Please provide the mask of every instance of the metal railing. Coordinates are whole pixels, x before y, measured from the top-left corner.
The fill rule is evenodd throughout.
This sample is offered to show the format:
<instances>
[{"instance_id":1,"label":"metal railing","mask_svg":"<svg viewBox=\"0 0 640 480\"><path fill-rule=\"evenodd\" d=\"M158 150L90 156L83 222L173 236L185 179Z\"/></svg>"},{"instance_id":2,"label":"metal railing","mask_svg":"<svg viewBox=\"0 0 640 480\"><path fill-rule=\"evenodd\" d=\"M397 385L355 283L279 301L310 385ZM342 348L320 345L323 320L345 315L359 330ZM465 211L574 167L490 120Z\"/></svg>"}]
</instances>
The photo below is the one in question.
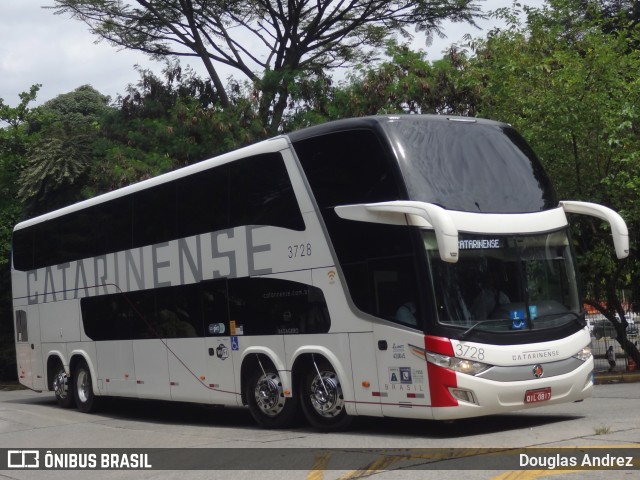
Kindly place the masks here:
<instances>
[{"instance_id":1,"label":"metal railing","mask_svg":"<svg viewBox=\"0 0 640 480\"><path fill-rule=\"evenodd\" d=\"M594 367L596 373L619 372L633 370L637 367L632 359L628 358L620 344L616 339L617 335L615 327L602 314L596 313L586 314L587 321L591 334L591 346L594 359ZM627 340L634 341L637 347L640 340L638 333L638 329L640 325L640 314L633 312L629 312L626 317L629 324L626 331ZM616 360L616 365L612 369L607 358L606 353L610 346L613 346Z\"/></svg>"}]
</instances>

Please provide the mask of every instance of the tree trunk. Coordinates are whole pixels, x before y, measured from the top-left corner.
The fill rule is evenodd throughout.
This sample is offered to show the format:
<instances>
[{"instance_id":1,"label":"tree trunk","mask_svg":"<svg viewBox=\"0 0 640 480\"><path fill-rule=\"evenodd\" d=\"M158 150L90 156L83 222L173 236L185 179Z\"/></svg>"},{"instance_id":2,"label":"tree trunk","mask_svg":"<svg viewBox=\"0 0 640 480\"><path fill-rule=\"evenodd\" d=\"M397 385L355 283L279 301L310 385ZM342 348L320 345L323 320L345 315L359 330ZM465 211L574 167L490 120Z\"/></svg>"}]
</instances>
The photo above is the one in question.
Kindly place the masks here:
<instances>
[{"instance_id":1,"label":"tree trunk","mask_svg":"<svg viewBox=\"0 0 640 480\"><path fill-rule=\"evenodd\" d=\"M637 345L629 340L626 334L628 324L625 311L619 298L616 287L617 281L623 269L623 262L618 262L616 269L606 281L606 290L607 308L603 307L600 303L592 300L587 300L584 302L593 307L601 313L614 327L616 331L616 339L629 358L633 358L637 365L640 365L640 352L637 347ZM618 316L616 319L616 312Z\"/></svg>"}]
</instances>

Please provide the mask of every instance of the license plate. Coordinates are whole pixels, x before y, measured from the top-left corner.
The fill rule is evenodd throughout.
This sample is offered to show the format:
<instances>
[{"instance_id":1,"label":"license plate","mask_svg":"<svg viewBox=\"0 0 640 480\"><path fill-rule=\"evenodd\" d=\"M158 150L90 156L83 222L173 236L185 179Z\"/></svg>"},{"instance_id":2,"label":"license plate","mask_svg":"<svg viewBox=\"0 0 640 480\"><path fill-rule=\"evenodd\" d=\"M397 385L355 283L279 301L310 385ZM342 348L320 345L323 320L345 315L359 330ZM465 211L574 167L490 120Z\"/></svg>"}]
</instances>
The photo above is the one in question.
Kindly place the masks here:
<instances>
[{"instance_id":1,"label":"license plate","mask_svg":"<svg viewBox=\"0 0 640 480\"><path fill-rule=\"evenodd\" d=\"M546 388L526 391L524 399L524 403L528 404L531 403L535 403L547 401L551 399L551 386Z\"/></svg>"}]
</instances>

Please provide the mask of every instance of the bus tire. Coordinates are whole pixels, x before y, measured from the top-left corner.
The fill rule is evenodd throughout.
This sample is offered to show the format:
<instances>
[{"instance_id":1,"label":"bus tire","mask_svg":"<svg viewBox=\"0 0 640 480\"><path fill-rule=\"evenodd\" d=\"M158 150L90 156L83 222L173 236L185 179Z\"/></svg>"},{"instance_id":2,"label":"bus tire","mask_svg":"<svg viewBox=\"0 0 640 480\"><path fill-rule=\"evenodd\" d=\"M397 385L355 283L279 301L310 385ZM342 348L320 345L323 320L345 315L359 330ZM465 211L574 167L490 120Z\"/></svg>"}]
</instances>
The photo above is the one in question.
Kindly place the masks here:
<instances>
[{"instance_id":1,"label":"bus tire","mask_svg":"<svg viewBox=\"0 0 640 480\"><path fill-rule=\"evenodd\" d=\"M346 429L352 421L352 417L348 416L344 404L344 397L339 377L332 366L324 360L317 363L311 362L307 365L303 374L302 383L300 390L302 411L310 424L315 428L322 431L340 431Z\"/></svg>"},{"instance_id":2,"label":"bus tire","mask_svg":"<svg viewBox=\"0 0 640 480\"><path fill-rule=\"evenodd\" d=\"M91 371L85 361L79 361L73 371L73 392L77 409L84 413L90 413L95 411L98 405L98 400L93 391Z\"/></svg>"},{"instance_id":3,"label":"bus tire","mask_svg":"<svg viewBox=\"0 0 640 480\"><path fill-rule=\"evenodd\" d=\"M271 365L265 365L264 371L260 367L252 371L246 378L245 388L247 403L252 416L260 426L273 429L287 428L295 422L298 408L296 397L285 397L280 377L276 369Z\"/></svg>"},{"instance_id":4,"label":"bus tire","mask_svg":"<svg viewBox=\"0 0 640 480\"><path fill-rule=\"evenodd\" d=\"M56 368L52 382L52 386L55 396L57 404L63 408L71 408L75 406L75 398L73 392L73 385L72 378L66 374L66 372L62 364L59 364Z\"/></svg>"}]
</instances>

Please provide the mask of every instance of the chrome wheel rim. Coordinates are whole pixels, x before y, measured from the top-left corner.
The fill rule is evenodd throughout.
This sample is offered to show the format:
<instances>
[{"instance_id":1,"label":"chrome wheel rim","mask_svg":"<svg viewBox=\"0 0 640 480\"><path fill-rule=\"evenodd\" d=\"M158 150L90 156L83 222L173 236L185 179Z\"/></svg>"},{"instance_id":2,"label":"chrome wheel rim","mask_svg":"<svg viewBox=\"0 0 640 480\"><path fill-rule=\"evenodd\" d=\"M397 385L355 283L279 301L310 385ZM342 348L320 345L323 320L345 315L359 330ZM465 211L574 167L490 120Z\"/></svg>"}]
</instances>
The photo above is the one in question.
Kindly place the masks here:
<instances>
[{"instance_id":1,"label":"chrome wheel rim","mask_svg":"<svg viewBox=\"0 0 640 480\"><path fill-rule=\"evenodd\" d=\"M344 407L344 397L338 377L334 372L326 371L320 374L315 376L310 386L310 400L314 409L320 416L329 418L334 417L341 413Z\"/></svg>"},{"instance_id":2,"label":"chrome wheel rim","mask_svg":"<svg viewBox=\"0 0 640 480\"><path fill-rule=\"evenodd\" d=\"M78 398L83 404L89 400L91 389L89 373L84 370L80 370L78 374L77 383L77 388Z\"/></svg>"},{"instance_id":3,"label":"chrome wheel rim","mask_svg":"<svg viewBox=\"0 0 640 480\"><path fill-rule=\"evenodd\" d=\"M260 376L256 384L254 391L254 397L257 405L262 413L270 417L274 417L281 413L284 408L285 399L282 387L282 383L278 375L274 373L267 373Z\"/></svg>"},{"instance_id":4,"label":"chrome wheel rim","mask_svg":"<svg viewBox=\"0 0 640 480\"><path fill-rule=\"evenodd\" d=\"M67 377L64 371L59 371L53 380L53 386L54 392L57 397L61 399L66 399L68 394L67 385Z\"/></svg>"}]
</instances>

